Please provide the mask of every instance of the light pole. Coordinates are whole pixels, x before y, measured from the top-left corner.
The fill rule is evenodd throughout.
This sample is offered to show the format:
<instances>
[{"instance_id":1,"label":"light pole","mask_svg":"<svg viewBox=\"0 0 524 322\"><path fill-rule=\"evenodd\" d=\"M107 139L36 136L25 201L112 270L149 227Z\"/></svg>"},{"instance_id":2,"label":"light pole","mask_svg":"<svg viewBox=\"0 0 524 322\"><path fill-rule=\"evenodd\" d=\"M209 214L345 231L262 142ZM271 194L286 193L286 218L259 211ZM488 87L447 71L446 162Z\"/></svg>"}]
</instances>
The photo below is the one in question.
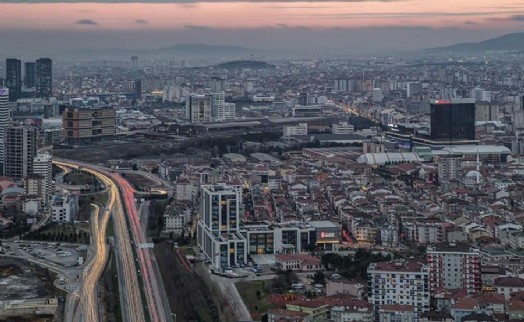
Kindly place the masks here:
<instances>
[{"instance_id":1,"label":"light pole","mask_svg":"<svg viewBox=\"0 0 524 322\"><path fill-rule=\"evenodd\" d=\"M177 318L177 315L175 313L171 313L171 316L174 316L174 322L176 322Z\"/></svg>"}]
</instances>

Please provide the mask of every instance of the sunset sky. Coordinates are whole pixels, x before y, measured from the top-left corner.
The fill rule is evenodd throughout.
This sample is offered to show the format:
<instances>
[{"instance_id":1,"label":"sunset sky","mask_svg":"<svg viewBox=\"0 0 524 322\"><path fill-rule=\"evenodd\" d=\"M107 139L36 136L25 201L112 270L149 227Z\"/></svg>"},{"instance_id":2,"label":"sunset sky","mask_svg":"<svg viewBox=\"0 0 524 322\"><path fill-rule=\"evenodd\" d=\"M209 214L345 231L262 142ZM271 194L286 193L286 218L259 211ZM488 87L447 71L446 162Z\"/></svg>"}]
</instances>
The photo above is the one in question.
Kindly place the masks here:
<instances>
[{"instance_id":1,"label":"sunset sky","mask_svg":"<svg viewBox=\"0 0 524 322\"><path fill-rule=\"evenodd\" d=\"M359 47L360 51L367 51L407 48L421 48L464 41L477 41L506 33L524 30L524 0L397 0L371 1L361 0L335 2L325 1L267 1L210 1L204 2L188 0L172 1L98 1L87 3L76 1L47 1L29 0L24 2L0 0L0 41L9 47L1 46L8 52L31 50L41 52L71 49L120 47L131 48L153 48L188 42L239 45L274 49L323 47L335 50L341 49L341 42L347 42Z\"/></svg>"}]
</instances>

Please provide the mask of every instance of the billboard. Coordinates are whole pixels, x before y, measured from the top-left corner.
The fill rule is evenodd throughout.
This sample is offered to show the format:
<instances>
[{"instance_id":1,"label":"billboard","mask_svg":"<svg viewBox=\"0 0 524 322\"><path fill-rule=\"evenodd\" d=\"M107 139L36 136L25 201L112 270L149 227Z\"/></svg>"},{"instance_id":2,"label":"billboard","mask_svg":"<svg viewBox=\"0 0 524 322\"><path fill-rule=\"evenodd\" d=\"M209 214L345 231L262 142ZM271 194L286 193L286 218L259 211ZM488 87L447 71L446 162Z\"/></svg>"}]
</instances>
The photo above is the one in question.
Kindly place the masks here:
<instances>
[{"instance_id":1,"label":"billboard","mask_svg":"<svg viewBox=\"0 0 524 322\"><path fill-rule=\"evenodd\" d=\"M7 88L0 88L0 96L8 95L9 93L9 89Z\"/></svg>"}]
</instances>

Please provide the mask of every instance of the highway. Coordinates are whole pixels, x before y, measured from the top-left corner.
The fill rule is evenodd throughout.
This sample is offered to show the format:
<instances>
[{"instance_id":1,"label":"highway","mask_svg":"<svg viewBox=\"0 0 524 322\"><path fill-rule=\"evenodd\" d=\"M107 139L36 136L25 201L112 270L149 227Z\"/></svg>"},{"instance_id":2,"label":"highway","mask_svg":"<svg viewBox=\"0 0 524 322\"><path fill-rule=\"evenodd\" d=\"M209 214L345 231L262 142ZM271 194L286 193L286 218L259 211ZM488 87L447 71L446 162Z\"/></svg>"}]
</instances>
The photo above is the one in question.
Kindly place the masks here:
<instances>
[{"instance_id":1,"label":"highway","mask_svg":"<svg viewBox=\"0 0 524 322\"><path fill-rule=\"evenodd\" d=\"M86 164L72 161L53 160L55 164L69 168L80 169L89 172L96 176L108 188L109 200L102 217L92 220L92 227L96 227L97 233L93 236L92 241L96 246L96 255L84 271L83 278L83 284L77 291L82 301L81 313L77 308L72 321L99 321L98 312L96 285L103 270L107 256L107 246L105 242L105 233L110 215L113 214L116 242L117 248L115 252L119 263L119 286L121 297L123 320L133 322L145 322L144 307L141 296L131 240L128 232L124 209L118 188L111 176L108 172ZM66 316L70 316L71 312L66 312ZM77 292L72 292L72 297ZM69 304L66 308L70 308Z\"/></svg>"},{"instance_id":2,"label":"highway","mask_svg":"<svg viewBox=\"0 0 524 322\"><path fill-rule=\"evenodd\" d=\"M137 250L138 261L140 265L142 278L149 310L151 321L158 322L167 322L172 321L171 314L169 308L165 308L161 297L152 261L152 257L148 249L138 247ZM112 173L111 176L114 182L119 186L121 190L133 236L137 246L147 242L143 231L141 227L139 215L136 208L135 199L135 191L129 182L116 173Z\"/></svg>"}]
</instances>

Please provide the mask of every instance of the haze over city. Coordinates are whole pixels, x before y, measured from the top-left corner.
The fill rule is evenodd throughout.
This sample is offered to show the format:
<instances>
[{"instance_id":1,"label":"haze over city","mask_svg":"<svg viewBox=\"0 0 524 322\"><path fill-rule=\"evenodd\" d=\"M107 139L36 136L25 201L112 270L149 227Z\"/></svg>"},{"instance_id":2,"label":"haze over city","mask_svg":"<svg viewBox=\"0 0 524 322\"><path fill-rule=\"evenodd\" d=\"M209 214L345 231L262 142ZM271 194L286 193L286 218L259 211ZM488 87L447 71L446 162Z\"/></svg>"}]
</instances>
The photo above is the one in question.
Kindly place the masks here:
<instances>
[{"instance_id":1,"label":"haze over city","mask_svg":"<svg viewBox=\"0 0 524 322\"><path fill-rule=\"evenodd\" d=\"M341 53L379 53L385 51L402 51L448 45L459 42L481 41L496 36L524 30L524 5L523 1L469 0L456 1L452 0L433 1L419 0L403 1L399 0L369 1L364 0L332 2L326 1L202 1L185 0L179 1L95 1L87 3L80 1L5 1L0 1L0 37L4 54L36 55L51 54L80 49L105 49L110 48L151 49L183 43L196 43L246 46L258 49L268 49L296 53L331 54L335 51Z\"/></svg>"}]
</instances>

